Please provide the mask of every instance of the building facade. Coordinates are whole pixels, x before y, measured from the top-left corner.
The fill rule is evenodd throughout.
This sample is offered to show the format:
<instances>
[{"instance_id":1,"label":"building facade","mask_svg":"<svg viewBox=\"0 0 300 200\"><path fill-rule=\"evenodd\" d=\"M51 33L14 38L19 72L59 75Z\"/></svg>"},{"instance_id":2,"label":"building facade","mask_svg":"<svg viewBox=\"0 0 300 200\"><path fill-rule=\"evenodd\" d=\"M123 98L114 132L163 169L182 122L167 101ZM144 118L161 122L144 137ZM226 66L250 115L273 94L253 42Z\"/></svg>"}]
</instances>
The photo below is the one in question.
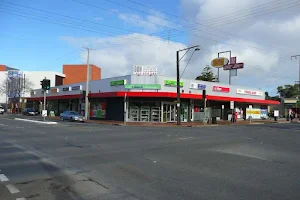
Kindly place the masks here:
<instances>
[{"instance_id":1,"label":"building facade","mask_svg":"<svg viewBox=\"0 0 300 200\"><path fill-rule=\"evenodd\" d=\"M92 81L89 84L89 98L90 106L89 108L90 118L112 120L151 122L175 122L177 114L176 109L176 78L156 75L150 76L127 75ZM205 88L207 96L207 114L208 118L215 117L226 120L230 119L233 110L239 113L239 118L260 118L267 115L267 106L280 104L277 101L265 100L265 93L261 90L244 86L229 85L220 83L200 81L189 79L181 79L180 83L181 89L181 111L180 115L183 122L203 120L204 114L204 101L202 97L202 92ZM47 93L47 107L48 111L52 111L57 115L66 110L73 110L83 114L85 109L84 95L85 93L85 82L68 84L51 88ZM43 102L43 91L40 89L32 91L30 98L27 99L27 107L34 107L40 109Z\"/></svg>"}]
</instances>

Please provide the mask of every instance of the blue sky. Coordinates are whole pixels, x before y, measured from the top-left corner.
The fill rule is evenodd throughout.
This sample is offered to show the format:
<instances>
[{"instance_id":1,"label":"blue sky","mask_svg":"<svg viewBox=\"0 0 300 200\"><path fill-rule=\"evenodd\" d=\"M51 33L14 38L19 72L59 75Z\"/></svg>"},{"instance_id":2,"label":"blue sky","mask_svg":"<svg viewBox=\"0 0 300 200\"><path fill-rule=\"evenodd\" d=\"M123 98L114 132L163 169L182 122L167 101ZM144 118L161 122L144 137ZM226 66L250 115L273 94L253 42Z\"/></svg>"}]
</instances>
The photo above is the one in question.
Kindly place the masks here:
<instances>
[{"instance_id":1,"label":"blue sky","mask_svg":"<svg viewBox=\"0 0 300 200\"><path fill-rule=\"evenodd\" d=\"M238 77L232 77L232 84L246 85L264 89L275 95L277 85L292 84L298 79L298 63L290 60L290 55L300 54L300 27L299 2L280 0L156 0L16 0L0 0L0 23L1 27L0 36L0 63L23 70L51 70L61 72L62 64L85 63L87 58L83 48L84 45L95 49L91 53L91 62L102 68L103 78L131 73L134 64L152 64L157 65L159 74L174 76L175 54L178 49L197 44L201 46L201 51L194 55L184 73L183 78L193 78L201 73L204 67L210 64L211 60L217 56L217 52L231 50L233 55L237 57L237 61L245 63L245 68L238 71ZM228 73L222 70L220 80L224 83L228 83ZM183 28L184 32L179 32L173 29L181 29L187 25L194 25L191 29ZM49 22L34 20L27 17L38 18ZM135 4L131 1L139 2L147 7ZM186 61L181 63L182 69L186 66ZM156 9L165 12L160 14ZM69 27L65 26L76 26L76 29ZM63 23L63 26L53 23ZM181 20L174 16L181 16ZM37 9L48 11L43 12ZM184 59L188 59L189 55Z\"/></svg>"},{"instance_id":2,"label":"blue sky","mask_svg":"<svg viewBox=\"0 0 300 200\"><path fill-rule=\"evenodd\" d=\"M88 0L83 2L103 8L115 11L111 12L98 8L86 5L70 0L54 0L50 1L42 0L30 0L4 1L0 0L0 20L1 26L0 41L1 45L0 62L6 65L24 70L52 70L61 71L61 65L64 63L81 63L82 61L79 56L81 49L76 49L61 38L66 36L79 37L107 37L112 35L121 35L131 33L129 32L103 26L98 26L100 31L101 29L108 33L86 31L60 25L54 23L57 23L56 18L63 21L70 20L61 16L57 16L37 10L38 9L93 22L87 26L94 28L97 23L107 25L140 33L150 33L142 28L126 23L119 18L117 12L129 14L143 14L143 13L121 6L105 0ZM155 0L145 0L141 3L176 15L180 15L178 7L179 2L174 0L163 1ZM150 12L148 8L126 1L114 0L114 2L120 3L146 12ZM53 23L48 23L44 21L35 20L29 18L36 18L36 16L43 16L42 20L46 20ZM171 20L177 20L176 18Z\"/></svg>"}]
</instances>

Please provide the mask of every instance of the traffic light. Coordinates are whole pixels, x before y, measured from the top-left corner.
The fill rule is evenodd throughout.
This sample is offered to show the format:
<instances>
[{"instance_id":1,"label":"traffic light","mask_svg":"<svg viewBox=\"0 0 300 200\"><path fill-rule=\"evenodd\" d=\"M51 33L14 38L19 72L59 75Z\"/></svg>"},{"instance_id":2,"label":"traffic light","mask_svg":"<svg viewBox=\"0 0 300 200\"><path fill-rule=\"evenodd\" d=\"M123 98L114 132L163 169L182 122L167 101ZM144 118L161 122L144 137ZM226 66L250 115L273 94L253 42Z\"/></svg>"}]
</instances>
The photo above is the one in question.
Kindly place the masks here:
<instances>
[{"instance_id":1,"label":"traffic light","mask_svg":"<svg viewBox=\"0 0 300 200\"><path fill-rule=\"evenodd\" d=\"M202 93L202 98L205 99L206 97L206 90L203 90Z\"/></svg>"},{"instance_id":2,"label":"traffic light","mask_svg":"<svg viewBox=\"0 0 300 200\"><path fill-rule=\"evenodd\" d=\"M50 80L48 79L44 79L41 81L40 82L43 90L50 90Z\"/></svg>"}]
</instances>

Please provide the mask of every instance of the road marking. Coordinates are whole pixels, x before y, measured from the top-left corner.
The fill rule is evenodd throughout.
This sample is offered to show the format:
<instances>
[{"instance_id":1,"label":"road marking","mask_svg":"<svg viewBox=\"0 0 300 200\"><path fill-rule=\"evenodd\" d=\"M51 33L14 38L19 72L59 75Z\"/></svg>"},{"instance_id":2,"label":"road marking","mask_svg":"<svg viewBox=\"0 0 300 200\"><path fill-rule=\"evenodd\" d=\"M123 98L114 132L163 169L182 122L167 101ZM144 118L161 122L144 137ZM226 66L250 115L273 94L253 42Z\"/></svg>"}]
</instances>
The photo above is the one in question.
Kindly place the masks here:
<instances>
[{"instance_id":1,"label":"road marking","mask_svg":"<svg viewBox=\"0 0 300 200\"><path fill-rule=\"evenodd\" d=\"M14 185L10 184L5 186L7 187L8 191L9 190L11 194L19 193L20 192Z\"/></svg>"},{"instance_id":2,"label":"road marking","mask_svg":"<svg viewBox=\"0 0 300 200\"><path fill-rule=\"evenodd\" d=\"M27 199L23 197L22 198L18 198L15 200L25 200Z\"/></svg>"},{"instance_id":3,"label":"road marking","mask_svg":"<svg viewBox=\"0 0 300 200\"><path fill-rule=\"evenodd\" d=\"M9 181L9 180L4 174L0 174L0 181L2 182Z\"/></svg>"}]
</instances>

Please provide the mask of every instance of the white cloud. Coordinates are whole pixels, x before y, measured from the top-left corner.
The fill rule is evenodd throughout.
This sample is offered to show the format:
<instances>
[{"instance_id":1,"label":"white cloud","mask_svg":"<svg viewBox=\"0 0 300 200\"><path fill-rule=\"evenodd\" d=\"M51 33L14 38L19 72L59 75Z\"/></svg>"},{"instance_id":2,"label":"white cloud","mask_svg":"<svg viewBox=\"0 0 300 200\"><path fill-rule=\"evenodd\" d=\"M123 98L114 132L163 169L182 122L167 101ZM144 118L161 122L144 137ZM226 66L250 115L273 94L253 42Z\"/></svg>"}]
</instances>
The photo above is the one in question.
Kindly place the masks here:
<instances>
[{"instance_id":1,"label":"white cloud","mask_svg":"<svg viewBox=\"0 0 300 200\"><path fill-rule=\"evenodd\" d=\"M153 32L161 30L167 28L174 28L178 26L179 25L174 24L172 21L167 19L166 16L165 16L160 13L154 11L150 11L150 15L145 15L147 16L143 17L141 15L130 13L124 14L126 13L119 14L119 18L129 25L134 26L140 27L144 29L144 31Z\"/></svg>"},{"instance_id":2,"label":"white cloud","mask_svg":"<svg viewBox=\"0 0 300 200\"><path fill-rule=\"evenodd\" d=\"M138 64L153 65L157 65L159 74L166 74L175 75L176 57L176 50L186 47L183 44L174 42L169 42L160 38L141 34L129 34L131 35L124 36L105 38L84 38L64 37L66 41L70 42L74 45L77 41L77 46L81 46L83 43L93 47L95 50L91 51L90 58L90 62L102 68L103 70L103 77L109 77L123 75L131 73L134 65ZM82 54L82 60L86 61L86 54ZM114 42L114 45L110 44Z\"/></svg>"}]
</instances>

